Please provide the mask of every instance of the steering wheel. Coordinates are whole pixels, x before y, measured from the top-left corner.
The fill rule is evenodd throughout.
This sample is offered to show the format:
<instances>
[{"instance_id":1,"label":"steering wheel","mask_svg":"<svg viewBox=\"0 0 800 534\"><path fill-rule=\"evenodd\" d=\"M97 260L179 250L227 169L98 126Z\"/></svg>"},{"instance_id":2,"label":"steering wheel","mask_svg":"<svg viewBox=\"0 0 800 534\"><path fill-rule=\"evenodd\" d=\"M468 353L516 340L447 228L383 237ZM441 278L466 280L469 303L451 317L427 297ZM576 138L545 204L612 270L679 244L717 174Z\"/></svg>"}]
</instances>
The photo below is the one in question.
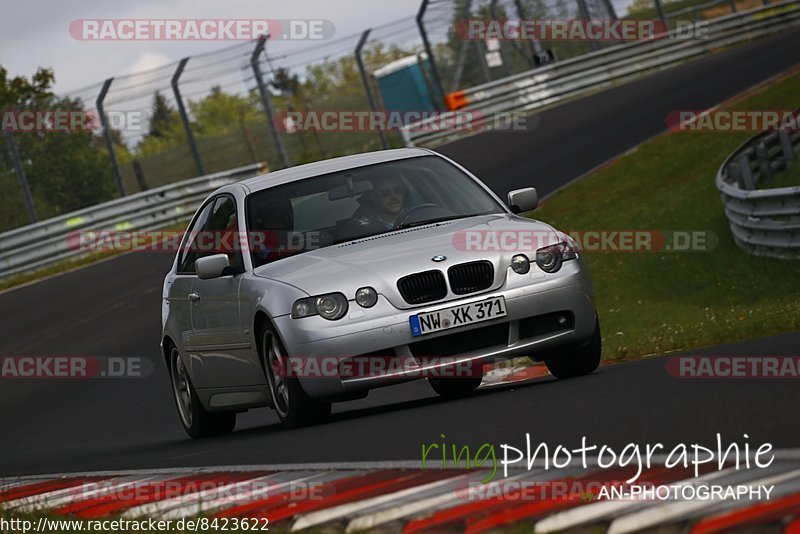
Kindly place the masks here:
<instances>
[{"instance_id":1,"label":"steering wheel","mask_svg":"<svg viewBox=\"0 0 800 534\"><path fill-rule=\"evenodd\" d=\"M438 205L433 203L426 203L413 206L407 209L400 214L395 221L394 226L397 227L407 222L412 214L423 209L434 208L442 208Z\"/></svg>"}]
</instances>

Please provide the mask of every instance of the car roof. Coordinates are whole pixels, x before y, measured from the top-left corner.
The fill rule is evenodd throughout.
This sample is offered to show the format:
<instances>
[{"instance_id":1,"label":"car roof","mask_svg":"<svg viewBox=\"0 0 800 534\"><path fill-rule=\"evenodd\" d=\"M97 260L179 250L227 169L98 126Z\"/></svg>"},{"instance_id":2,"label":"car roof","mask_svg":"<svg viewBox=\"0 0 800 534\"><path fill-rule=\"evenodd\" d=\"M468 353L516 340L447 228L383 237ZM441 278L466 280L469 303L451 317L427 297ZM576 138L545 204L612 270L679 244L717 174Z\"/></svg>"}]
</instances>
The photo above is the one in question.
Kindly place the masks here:
<instances>
[{"instance_id":1,"label":"car roof","mask_svg":"<svg viewBox=\"0 0 800 534\"><path fill-rule=\"evenodd\" d=\"M375 164L423 156L436 155L434 151L421 148L401 148L370 152L318 161L263 174L240 181L238 184L245 187L251 193L278 185L312 177Z\"/></svg>"}]
</instances>

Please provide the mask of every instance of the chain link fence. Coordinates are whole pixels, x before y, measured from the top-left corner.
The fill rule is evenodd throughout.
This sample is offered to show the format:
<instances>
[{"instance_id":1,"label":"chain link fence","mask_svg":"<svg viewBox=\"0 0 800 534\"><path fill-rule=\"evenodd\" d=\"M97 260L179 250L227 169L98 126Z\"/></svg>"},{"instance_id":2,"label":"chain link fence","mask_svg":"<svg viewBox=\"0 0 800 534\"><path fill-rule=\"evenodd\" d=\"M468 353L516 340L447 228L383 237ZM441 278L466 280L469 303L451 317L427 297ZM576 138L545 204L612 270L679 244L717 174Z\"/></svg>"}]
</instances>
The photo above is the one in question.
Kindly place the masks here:
<instances>
[{"instance_id":1,"label":"chain link fence","mask_svg":"<svg viewBox=\"0 0 800 534\"><path fill-rule=\"evenodd\" d=\"M320 131L299 127L287 118L290 112L394 109L384 99L380 77L394 66L412 57L420 65L432 109L446 109L446 94L590 52L610 43L583 41L522 41L464 40L457 32L458 22L467 19L612 19L628 17L655 18L665 9L651 0L536 0L422 0L417 14L355 34L322 41L286 42L243 42L146 71L110 78L63 95L70 102L106 120L106 126L84 134L101 155L92 160L92 179L103 184L92 189L86 177L68 187L75 198L68 202L55 201L46 187L45 173L68 172L57 163L63 152L37 150L32 136L55 136L68 134L13 134L19 145L21 167L31 192L33 210L26 207L22 178L16 171L7 145L0 158L0 231L106 200L193 177L263 161L271 169L370 150L402 146L402 135L393 131ZM709 7L694 0L676 0L666 5L668 13L692 11L693 18L718 16L747 3L767 0L713 0ZM49 158L54 161L37 166L37 158Z\"/></svg>"}]
</instances>

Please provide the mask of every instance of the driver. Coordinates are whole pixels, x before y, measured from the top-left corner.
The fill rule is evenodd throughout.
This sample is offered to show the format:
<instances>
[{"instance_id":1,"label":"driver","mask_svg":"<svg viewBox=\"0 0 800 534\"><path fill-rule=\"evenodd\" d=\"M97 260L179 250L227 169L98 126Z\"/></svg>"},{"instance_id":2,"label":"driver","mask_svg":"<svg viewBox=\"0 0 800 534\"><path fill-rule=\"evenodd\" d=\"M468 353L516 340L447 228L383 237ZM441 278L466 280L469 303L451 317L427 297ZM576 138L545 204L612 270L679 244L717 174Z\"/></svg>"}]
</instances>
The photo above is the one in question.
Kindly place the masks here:
<instances>
[{"instance_id":1,"label":"driver","mask_svg":"<svg viewBox=\"0 0 800 534\"><path fill-rule=\"evenodd\" d=\"M361 207L368 207L371 213L364 213L365 209L355 215L369 217L374 222L389 230L393 229L398 218L407 206L408 193L404 184L400 178L393 176L372 178L373 189L365 195L366 203Z\"/></svg>"}]
</instances>

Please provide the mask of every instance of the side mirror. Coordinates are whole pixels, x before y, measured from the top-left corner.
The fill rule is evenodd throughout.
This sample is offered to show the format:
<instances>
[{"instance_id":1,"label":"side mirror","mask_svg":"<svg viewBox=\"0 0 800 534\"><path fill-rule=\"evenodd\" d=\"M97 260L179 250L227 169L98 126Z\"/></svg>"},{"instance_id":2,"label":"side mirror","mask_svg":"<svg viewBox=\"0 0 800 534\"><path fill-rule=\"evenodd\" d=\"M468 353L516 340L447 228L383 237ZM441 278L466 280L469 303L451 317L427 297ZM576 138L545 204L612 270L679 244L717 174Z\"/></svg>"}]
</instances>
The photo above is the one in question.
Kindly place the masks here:
<instances>
[{"instance_id":1,"label":"side mirror","mask_svg":"<svg viewBox=\"0 0 800 534\"><path fill-rule=\"evenodd\" d=\"M197 274L200 279L211 279L220 277L224 274L229 274L224 272L230 265L228 257L226 254L215 254L197 259L195 263L195 269Z\"/></svg>"},{"instance_id":2,"label":"side mirror","mask_svg":"<svg viewBox=\"0 0 800 534\"><path fill-rule=\"evenodd\" d=\"M512 212L516 214L527 212L535 209L538 205L538 195L536 189L532 187L528 187L509 191L507 197L507 203Z\"/></svg>"}]
</instances>

